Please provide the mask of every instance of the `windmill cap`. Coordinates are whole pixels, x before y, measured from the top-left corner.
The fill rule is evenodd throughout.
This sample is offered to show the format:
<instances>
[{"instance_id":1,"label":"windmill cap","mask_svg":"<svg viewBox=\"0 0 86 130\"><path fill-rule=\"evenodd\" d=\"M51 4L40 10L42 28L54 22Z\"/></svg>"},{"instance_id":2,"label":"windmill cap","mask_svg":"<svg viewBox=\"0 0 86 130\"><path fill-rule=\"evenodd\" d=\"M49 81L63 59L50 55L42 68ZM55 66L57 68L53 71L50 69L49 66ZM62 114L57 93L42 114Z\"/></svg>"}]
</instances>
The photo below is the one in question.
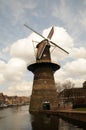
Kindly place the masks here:
<instances>
[{"instance_id":1,"label":"windmill cap","mask_svg":"<svg viewBox=\"0 0 86 130\"><path fill-rule=\"evenodd\" d=\"M48 44L46 44L50 46L49 42L48 41L48 39L45 39L43 40L37 44L36 48L38 48L43 42L47 42Z\"/></svg>"}]
</instances>

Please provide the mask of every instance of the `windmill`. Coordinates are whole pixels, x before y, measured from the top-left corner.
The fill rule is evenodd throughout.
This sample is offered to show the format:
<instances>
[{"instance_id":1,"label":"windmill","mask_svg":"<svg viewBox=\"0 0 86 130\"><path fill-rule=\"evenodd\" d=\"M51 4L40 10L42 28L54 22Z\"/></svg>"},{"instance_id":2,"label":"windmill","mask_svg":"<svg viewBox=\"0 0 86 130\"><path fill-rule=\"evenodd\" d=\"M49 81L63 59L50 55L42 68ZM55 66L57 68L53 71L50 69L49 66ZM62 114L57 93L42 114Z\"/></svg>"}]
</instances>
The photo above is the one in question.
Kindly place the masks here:
<instances>
[{"instance_id":1,"label":"windmill","mask_svg":"<svg viewBox=\"0 0 86 130\"><path fill-rule=\"evenodd\" d=\"M34 74L33 85L32 94L31 96L30 107L29 111L32 113L36 111L40 111L46 108L46 109L50 109L53 110L57 108L58 101L57 96L57 94L55 86L54 76L54 72L60 68L60 65L52 62L51 60L51 56L50 49L51 45L53 45L63 51L68 54L68 52L53 42L51 40L52 37L54 32L54 27L51 28L50 32L47 37L48 38L46 38L28 26L26 24L25 26L43 38L43 40L37 44L36 49L37 47L36 62L28 66L27 69L33 73ZM46 105L47 104L45 103L48 103L46 107L42 105Z\"/></svg>"}]
</instances>

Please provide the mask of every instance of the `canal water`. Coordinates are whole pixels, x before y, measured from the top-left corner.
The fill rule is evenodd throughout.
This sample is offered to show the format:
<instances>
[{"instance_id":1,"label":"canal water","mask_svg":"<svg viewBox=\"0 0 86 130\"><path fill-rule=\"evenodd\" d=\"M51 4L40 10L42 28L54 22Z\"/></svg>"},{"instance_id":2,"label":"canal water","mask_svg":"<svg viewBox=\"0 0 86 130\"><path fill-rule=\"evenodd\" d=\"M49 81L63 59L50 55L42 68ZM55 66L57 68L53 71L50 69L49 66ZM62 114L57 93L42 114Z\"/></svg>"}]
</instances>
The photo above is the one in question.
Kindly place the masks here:
<instances>
[{"instance_id":1,"label":"canal water","mask_svg":"<svg viewBox=\"0 0 86 130\"><path fill-rule=\"evenodd\" d=\"M27 105L28 106L23 106L19 107L9 108L1 109L0 112L0 130L86 130L82 128L77 127L79 126L74 126L74 125L67 122L61 119L57 119L57 117L55 116L51 116L51 117L43 115L42 116L40 115L36 115L34 116L30 115L29 110L29 106Z\"/></svg>"}]
</instances>

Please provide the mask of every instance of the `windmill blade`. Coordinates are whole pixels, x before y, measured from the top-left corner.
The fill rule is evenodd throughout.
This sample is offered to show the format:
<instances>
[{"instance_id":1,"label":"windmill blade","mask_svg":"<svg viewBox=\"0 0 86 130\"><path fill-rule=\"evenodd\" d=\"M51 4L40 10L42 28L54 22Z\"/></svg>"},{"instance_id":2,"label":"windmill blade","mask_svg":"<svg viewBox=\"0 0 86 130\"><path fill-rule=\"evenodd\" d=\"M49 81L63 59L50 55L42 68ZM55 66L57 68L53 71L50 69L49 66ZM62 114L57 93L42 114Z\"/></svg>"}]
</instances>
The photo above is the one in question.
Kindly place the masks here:
<instances>
[{"instance_id":1,"label":"windmill blade","mask_svg":"<svg viewBox=\"0 0 86 130\"><path fill-rule=\"evenodd\" d=\"M58 46L58 45L48 39L50 37L51 38L53 34L53 29L51 29L50 33L49 33L48 38L46 38L39 33L37 32L35 30L28 26L28 25L24 24L25 27L29 28L31 31L35 32L37 34L41 37L48 40L49 42L58 47L60 49L67 53L67 54L69 54L67 51L60 47L60 46ZM51 34L50 33L51 33Z\"/></svg>"},{"instance_id":2,"label":"windmill blade","mask_svg":"<svg viewBox=\"0 0 86 130\"><path fill-rule=\"evenodd\" d=\"M45 41L44 43L42 43L38 51L37 55L37 59L40 59L42 55L47 44Z\"/></svg>"},{"instance_id":3,"label":"windmill blade","mask_svg":"<svg viewBox=\"0 0 86 130\"><path fill-rule=\"evenodd\" d=\"M50 39L52 38L54 31L54 25L51 29L49 34L47 38ZM49 40L49 42L50 42L54 45L68 54L70 54L68 52L53 42Z\"/></svg>"},{"instance_id":4,"label":"windmill blade","mask_svg":"<svg viewBox=\"0 0 86 130\"><path fill-rule=\"evenodd\" d=\"M64 59L68 57L68 53L66 53L62 50L59 48L55 46L53 48L51 45L50 51L51 55L51 59L54 61L59 61ZM57 55L56 56L56 54L57 54Z\"/></svg>"},{"instance_id":5,"label":"windmill blade","mask_svg":"<svg viewBox=\"0 0 86 130\"><path fill-rule=\"evenodd\" d=\"M48 41L57 47L62 50L68 54L70 53L68 52L64 49L53 42L52 41Z\"/></svg>"},{"instance_id":6,"label":"windmill blade","mask_svg":"<svg viewBox=\"0 0 86 130\"><path fill-rule=\"evenodd\" d=\"M51 39L53 35L54 31L54 26L53 26L50 31L49 35L46 37L49 39Z\"/></svg>"},{"instance_id":7,"label":"windmill blade","mask_svg":"<svg viewBox=\"0 0 86 130\"><path fill-rule=\"evenodd\" d=\"M28 28L32 31L39 35L41 37L45 39L47 39L39 33L35 31L35 30L28 26L29 25L24 24L24 26Z\"/></svg>"}]
</instances>

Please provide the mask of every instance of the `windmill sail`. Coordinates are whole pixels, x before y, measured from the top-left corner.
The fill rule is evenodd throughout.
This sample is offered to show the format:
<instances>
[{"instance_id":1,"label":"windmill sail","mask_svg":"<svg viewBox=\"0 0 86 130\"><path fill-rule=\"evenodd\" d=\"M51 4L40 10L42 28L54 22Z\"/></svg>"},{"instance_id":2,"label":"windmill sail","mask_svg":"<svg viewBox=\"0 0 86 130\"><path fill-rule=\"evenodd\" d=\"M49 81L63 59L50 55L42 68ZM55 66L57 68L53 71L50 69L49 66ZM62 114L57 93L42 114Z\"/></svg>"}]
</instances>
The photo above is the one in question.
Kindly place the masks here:
<instances>
[{"instance_id":1,"label":"windmill sail","mask_svg":"<svg viewBox=\"0 0 86 130\"><path fill-rule=\"evenodd\" d=\"M50 39L52 38L54 32L54 28L53 26L47 38Z\"/></svg>"},{"instance_id":2,"label":"windmill sail","mask_svg":"<svg viewBox=\"0 0 86 130\"><path fill-rule=\"evenodd\" d=\"M48 43L48 44L51 43L52 44L64 52L68 54L69 54L66 50L59 46L55 43L48 39L51 39L54 32L54 27L52 27L52 28L47 38L46 38L34 30L30 27L25 24L23 25L25 26L40 36L46 40L50 41ZM41 50L40 53L42 51L43 47L43 45L40 50Z\"/></svg>"},{"instance_id":3,"label":"windmill sail","mask_svg":"<svg viewBox=\"0 0 86 130\"><path fill-rule=\"evenodd\" d=\"M40 46L38 50L37 57L37 59L40 59L45 49L46 45L50 45L49 44L48 40L43 40L45 41L42 41ZM47 38L50 39L52 38L54 31L54 27L52 27Z\"/></svg>"},{"instance_id":4,"label":"windmill sail","mask_svg":"<svg viewBox=\"0 0 86 130\"><path fill-rule=\"evenodd\" d=\"M50 40L51 43L61 50L68 54L70 53L66 51L66 50L59 46L55 43L51 41Z\"/></svg>"},{"instance_id":5,"label":"windmill sail","mask_svg":"<svg viewBox=\"0 0 86 130\"><path fill-rule=\"evenodd\" d=\"M37 34L41 37L45 39L46 38L39 33L27 25L25 24L23 25L26 27Z\"/></svg>"},{"instance_id":6,"label":"windmill sail","mask_svg":"<svg viewBox=\"0 0 86 130\"><path fill-rule=\"evenodd\" d=\"M40 46L37 53L37 59L40 59L42 55L47 44L47 43L43 41L38 45Z\"/></svg>"}]
</instances>

